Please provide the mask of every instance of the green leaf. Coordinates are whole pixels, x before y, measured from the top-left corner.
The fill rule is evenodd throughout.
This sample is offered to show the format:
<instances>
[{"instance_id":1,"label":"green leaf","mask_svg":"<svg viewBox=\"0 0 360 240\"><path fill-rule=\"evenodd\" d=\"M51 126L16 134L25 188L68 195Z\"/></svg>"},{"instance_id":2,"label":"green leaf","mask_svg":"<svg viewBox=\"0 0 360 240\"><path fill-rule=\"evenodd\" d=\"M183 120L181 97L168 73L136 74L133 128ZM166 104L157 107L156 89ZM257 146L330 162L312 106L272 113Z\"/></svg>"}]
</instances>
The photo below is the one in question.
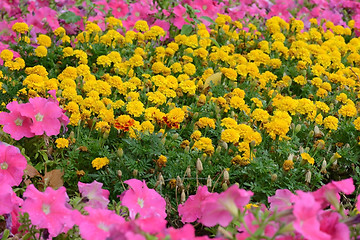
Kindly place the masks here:
<instances>
[{"instance_id":1,"label":"green leaf","mask_svg":"<svg viewBox=\"0 0 360 240\"><path fill-rule=\"evenodd\" d=\"M201 16L201 18L211 23L215 24L215 21L209 17L207 16Z\"/></svg>"},{"instance_id":2,"label":"green leaf","mask_svg":"<svg viewBox=\"0 0 360 240\"><path fill-rule=\"evenodd\" d=\"M29 233L25 234L22 238L22 240L26 240L31 238L32 234L30 231Z\"/></svg>"},{"instance_id":3,"label":"green leaf","mask_svg":"<svg viewBox=\"0 0 360 240\"><path fill-rule=\"evenodd\" d=\"M3 232L3 235L1 239L2 240L8 239L9 235L10 235L10 231L7 229L6 228Z\"/></svg>"},{"instance_id":4,"label":"green leaf","mask_svg":"<svg viewBox=\"0 0 360 240\"><path fill-rule=\"evenodd\" d=\"M186 24L184 25L183 26L181 30L181 34L183 35L187 35L187 36L191 34L189 33L191 33L193 29L191 25Z\"/></svg>"},{"instance_id":5,"label":"green leaf","mask_svg":"<svg viewBox=\"0 0 360 240\"><path fill-rule=\"evenodd\" d=\"M68 11L69 12L62 13L59 17L59 19L64 19L66 23L75 23L81 20L81 17L72 12Z\"/></svg>"}]
</instances>

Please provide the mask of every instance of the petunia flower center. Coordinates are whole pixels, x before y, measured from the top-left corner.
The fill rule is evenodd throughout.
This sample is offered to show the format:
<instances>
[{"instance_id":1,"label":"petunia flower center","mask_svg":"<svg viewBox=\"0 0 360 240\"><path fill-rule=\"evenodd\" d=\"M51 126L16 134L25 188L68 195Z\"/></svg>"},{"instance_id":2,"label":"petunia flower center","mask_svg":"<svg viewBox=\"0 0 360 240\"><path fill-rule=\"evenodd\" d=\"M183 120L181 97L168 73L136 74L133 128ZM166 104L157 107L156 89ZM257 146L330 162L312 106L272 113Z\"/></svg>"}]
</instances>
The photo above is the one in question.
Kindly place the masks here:
<instances>
[{"instance_id":1,"label":"petunia flower center","mask_svg":"<svg viewBox=\"0 0 360 240\"><path fill-rule=\"evenodd\" d=\"M140 13L139 12L135 12L135 16L138 17L140 16Z\"/></svg>"},{"instance_id":2,"label":"petunia flower center","mask_svg":"<svg viewBox=\"0 0 360 240\"><path fill-rule=\"evenodd\" d=\"M9 169L8 168L8 164L5 162L4 162L0 164L0 168L3 170Z\"/></svg>"},{"instance_id":3,"label":"petunia flower center","mask_svg":"<svg viewBox=\"0 0 360 240\"><path fill-rule=\"evenodd\" d=\"M42 210L47 216L50 212L50 205L46 204L43 204L42 206Z\"/></svg>"},{"instance_id":4,"label":"petunia flower center","mask_svg":"<svg viewBox=\"0 0 360 240\"><path fill-rule=\"evenodd\" d=\"M207 9L207 5L203 5L202 8L204 11Z\"/></svg>"},{"instance_id":5,"label":"petunia flower center","mask_svg":"<svg viewBox=\"0 0 360 240\"><path fill-rule=\"evenodd\" d=\"M16 126L22 126L23 120L19 118L17 118L14 122Z\"/></svg>"},{"instance_id":6,"label":"petunia flower center","mask_svg":"<svg viewBox=\"0 0 360 240\"><path fill-rule=\"evenodd\" d=\"M41 121L39 122L43 121L44 115L43 115L39 113L38 112L35 116L36 121Z\"/></svg>"},{"instance_id":7,"label":"petunia flower center","mask_svg":"<svg viewBox=\"0 0 360 240\"><path fill-rule=\"evenodd\" d=\"M96 226L99 228L107 232L109 231L109 225L108 227L105 223L101 222Z\"/></svg>"},{"instance_id":8,"label":"petunia flower center","mask_svg":"<svg viewBox=\"0 0 360 240\"><path fill-rule=\"evenodd\" d=\"M138 205L142 208L144 207L144 200L142 198L138 198L138 202L137 200Z\"/></svg>"}]
</instances>

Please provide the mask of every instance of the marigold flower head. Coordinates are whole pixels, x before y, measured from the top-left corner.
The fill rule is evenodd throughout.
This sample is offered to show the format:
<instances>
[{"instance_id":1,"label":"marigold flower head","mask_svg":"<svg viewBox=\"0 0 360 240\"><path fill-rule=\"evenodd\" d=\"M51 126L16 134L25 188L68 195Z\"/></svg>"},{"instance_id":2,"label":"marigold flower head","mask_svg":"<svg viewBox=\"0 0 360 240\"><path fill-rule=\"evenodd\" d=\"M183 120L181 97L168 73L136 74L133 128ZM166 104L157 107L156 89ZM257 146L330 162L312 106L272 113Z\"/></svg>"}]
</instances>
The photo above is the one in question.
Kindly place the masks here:
<instances>
[{"instance_id":1,"label":"marigold flower head","mask_svg":"<svg viewBox=\"0 0 360 240\"><path fill-rule=\"evenodd\" d=\"M107 157L102 157L104 158L95 158L92 162L92 167L96 169L97 170L98 170L109 164L110 161L109 160Z\"/></svg>"},{"instance_id":2,"label":"marigold flower head","mask_svg":"<svg viewBox=\"0 0 360 240\"><path fill-rule=\"evenodd\" d=\"M128 115L121 115L115 119L114 124L115 128L119 130L121 129L122 130L126 132L130 130L128 129L133 126L135 124L135 120L133 119Z\"/></svg>"},{"instance_id":3,"label":"marigold flower head","mask_svg":"<svg viewBox=\"0 0 360 240\"><path fill-rule=\"evenodd\" d=\"M69 145L69 141L67 139L63 138L59 138L55 141L57 148L67 148Z\"/></svg>"},{"instance_id":4,"label":"marigold flower head","mask_svg":"<svg viewBox=\"0 0 360 240\"><path fill-rule=\"evenodd\" d=\"M19 33L23 34L29 31L29 28L27 24L22 22L18 22L16 23L12 26L12 30Z\"/></svg>"},{"instance_id":5,"label":"marigold flower head","mask_svg":"<svg viewBox=\"0 0 360 240\"><path fill-rule=\"evenodd\" d=\"M50 47L52 42L51 43L51 38L49 36L42 34L40 34L37 38L37 43L41 46L48 47L46 48Z\"/></svg>"},{"instance_id":6,"label":"marigold flower head","mask_svg":"<svg viewBox=\"0 0 360 240\"><path fill-rule=\"evenodd\" d=\"M139 20L135 23L134 28L134 29L139 30L137 31L145 32L149 30L149 27L146 21L142 20Z\"/></svg>"},{"instance_id":7,"label":"marigold flower head","mask_svg":"<svg viewBox=\"0 0 360 240\"><path fill-rule=\"evenodd\" d=\"M302 153L301 156L303 160L313 165L314 165L314 158L313 158L307 153Z\"/></svg>"},{"instance_id":8,"label":"marigold flower head","mask_svg":"<svg viewBox=\"0 0 360 240\"><path fill-rule=\"evenodd\" d=\"M230 143L234 143L238 142L240 137L240 133L237 130L233 129L228 129L224 130L221 134L221 140L223 140L225 142Z\"/></svg>"},{"instance_id":9,"label":"marigold flower head","mask_svg":"<svg viewBox=\"0 0 360 240\"><path fill-rule=\"evenodd\" d=\"M289 171L289 170L294 168L293 164L294 166L294 164L293 160L285 160L283 164L283 170L285 171Z\"/></svg>"},{"instance_id":10,"label":"marigold flower head","mask_svg":"<svg viewBox=\"0 0 360 240\"><path fill-rule=\"evenodd\" d=\"M331 116L326 117L323 121L324 127L331 130L337 130L338 126L338 124L339 120L335 117Z\"/></svg>"}]
</instances>

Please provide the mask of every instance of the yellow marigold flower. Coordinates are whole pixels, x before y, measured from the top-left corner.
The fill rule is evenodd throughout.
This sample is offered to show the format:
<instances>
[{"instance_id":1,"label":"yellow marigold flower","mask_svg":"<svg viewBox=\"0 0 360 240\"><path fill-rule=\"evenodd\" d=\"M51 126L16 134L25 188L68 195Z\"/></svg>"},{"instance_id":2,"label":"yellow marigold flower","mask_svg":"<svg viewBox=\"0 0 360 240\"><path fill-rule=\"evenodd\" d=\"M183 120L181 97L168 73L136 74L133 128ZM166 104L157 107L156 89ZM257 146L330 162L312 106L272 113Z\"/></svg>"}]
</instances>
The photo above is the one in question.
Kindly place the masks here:
<instances>
[{"instance_id":1,"label":"yellow marigold flower","mask_svg":"<svg viewBox=\"0 0 360 240\"><path fill-rule=\"evenodd\" d=\"M112 62L110 58L108 56L104 55L98 57L96 62L97 64L98 65L102 65L100 66L106 67L110 66Z\"/></svg>"},{"instance_id":2,"label":"yellow marigold flower","mask_svg":"<svg viewBox=\"0 0 360 240\"><path fill-rule=\"evenodd\" d=\"M295 82L301 85L305 85L307 82L308 81L304 78L305 77L301 75L299 76L298 76L294 78L294 82Z\"/></svg>"},{"instance_id":3,"label":"yellow marigold flower","mask_svg":"<svg viewBox=\"0 0 360 240\"><path fill-rule=\"evenodd\" d=\"M195 142L192 148L192 149L196 149L204 151L207 154L211 156L214 152L214 148L212 144L212 140L209 138L205 137L201 137L198 141Z\"/></svg>"},{"instance_id":4,"label":"yellow marigold flower","mask_svg":"<svg viewBox=\"0 0 360 240\"><path fill-rule=\"evenodd\" d=\"M330 116L326 117L323 121L324 127L331 130L337 130L338 126L338 120L337 118L332 116Z\"/></svg>"},{"instance_id":5,"label":"yellow marigold flower","mask_svg":"<svg viewBox=\"0 0 360 240\"><path fill-rule=\"evenodd\" d=\"M235 165L245 166L249 164L250 164L250 162L248 158L240 156L241 155L236 155L233 159L232 157L231 163Z\"/></svg>"},{"instance_id":6,"label":"yellow marigold flower","mask_svg":"<svg viewBox=\"0 0 360 240\"><path fill-rule=\"evenodd\" d=\"M186 81L182 81L179 85L179 86L184 93L189 93L187 94L194 95L195 93L197 88L194 82L195 81L189 80L184 80Z\"/></svg>"},{"instance_id":7,"label":"yellow marigold flower","mask_svg":"<svg viewBox=\"0 0 360 240\"><path fill-rule=\"evenodd\" d=\"M100 122L96 122L95 129L104 133L105 132L110 132L110 128L111 128L109 124L107 123L109 122L103 121L98 121Z\"/></svg>"},{"instance_id":8,"label":"yellow marigold flower","mask_svg":"<svg viewBox=\"0 0 360 240\"><path fill-rule=\"evenodd\" d=\"M69 145L69 141L67 139L63 138L59 138L55 141L57 148L67 148Z\"/></svg>"},{"instance_id":9,"label":"yellow marigold flower","mask_svg":"<svg viewBox=\"0 0 360 240\"><path fill-rule=\"evenodd\" d=\"M12 30L19 33L24 34L24 33L29 31L29 28L27 24L22 22L18 22L16 23L12 26Z\"/></svg>"},{"instance_id":10,"label":"yellow marigold flower","mask_svg":"<svg viewBox=\"0 0 360 240\"><path fill-rule=\"evenodd\" d=\"M195 65L192 64L192 63L188 63L184 65L183 68L184 73L185 73L191 76L195 74L196 73L196 69Z\"/></svg>"},{"instance_id":11,"label":"yellow marigold flower","mask_svg":"<svg viewBox=\"0 0 360 240\"><path fill-rule=\"evenodd\" d=\"M198 130L194 131L191 135L190 138L195 141L198 141L202 135L202 133Z\"/></svg>"},{"instance_id":12,"label":"yellow marigold flower","mask_svg":"<svg viewBox=\"0 0 360 240\"><path fill-rule=\"evenodd\" d=\"M35 50L35 55L38 57L46 57L47 55L47 48L43 46L38 46Z\"/></svg>"},{"instance_id":13,"label":"yellow marigold flower","mask_svg":"<svg viewBox=\"0 0 360 240\"><path fill-rule=\"evenodd\" d=\"M293 160L285 160L283 164L283 170L286 171L290 171L288 170L295 168L293 167L294 163Z\"/></svg>"},{"instance_id":14,"label":"yellow marigold flower","mask_svg":"<svg viewBox=\"0 0 360 240\"><path fill-rule=\"evenodd\" d=\"M207 127L215 129L215 120L207 117L203 117L201 118L195 123L199 128L203 128Z\"/></svg>"},{"instance_id":15,"label":"yellow marigold flower","mask_svg":"<svg viewBox=\"0 0 360 240\"><path fill-rule=\"evenodd\" d=\"M157 166L160 168L165 167L167 162L167 157L163 155L160 155L160 156L156 161Z\"/></svg>"},{"instance_id":16,"label":"yellow marigold flower","mask_svg":"<svg viewBox=\"0 0 360 240\"><path fill-rule=\"evenodd\" d=\"M356 118L354 121L355 129L359 131L360 131L360 117Z\"/></svg>"},{"instance_id":17,"label":"yellow marigold flower","mask_svg":"<svg viewBox=\"0 0 360 240\"><path fill-rule=\"evenodd\" d=\"M108 25L110 29L114 28L115 27L122 27L123 25L121 20L114 17L108 17L105 22L109 24L110 25Z\"/></svg>"},{"instance_id":18,"label":"yellow marigold flower","mask_svg":"<svg viewBox=\"0 0 360 240\"><path fill-rule=\"evenodd\" d=\"M109 164L110 161L109 160L107 157L102 157L104 158L95 158L92 162L92 167L96 169L97 170L98 170Z\"/></svg>"},{"instance_id":19,"label":"yellow marigold flower","mask_svg":"<svg viewBox=\"0 0 360 240\"><path fill-rule=\"evenodd\" d=\"M224 130L221 134L221 140L225 141L223 142L231 143L235 143L239 141L240 135L238 131L234 129L228 129Z\"/></svg>"},{"instance_id":20,"label":"yellow marigold flower","mask_svg":"<svg viewBox=\"0 0 360 240\"><path fill-rule=\"evenodd\" d=\"M141 131L144 132L148 131L149 133L153 133L155 128L153 124L149 121L145 121L141 123Z\"/></svg>"},{"instance_id":21,"label":"yellow marigold flower","mask_svg":"<svg viewBox=\"0 0 360 240\"><path fill-rule=\"evenodd\" d=\"M350 104L343 105L339 110L338 113L342 115L343 116L349 117L353 117L356 116L357 112L357 110L355 106L355 105L350 103Z\"/></svg>"},{"instance_id":22,"label":"yellow marigold flower","mask_svg":"<svg viewBox=\"0 0 360 240\"><path fill-rule=\"evenodd\" d=\"M313 158L307 153L302 153L301 156L303 160L313 165L314 165L314 158Z\"/></svg>"},{"instance_id":23,"label":"yellow marigold flower","mask_svg":"<svg viewBox=\"0 0 360 240\"><path fill-rule=\"evenodd\" d=\"M142 20L139 20L135 23L134 28L134 29L139 30L137 31L145 32L149 30L149 27L146 21Z\"/></svg>"},{"instance_id":24,"label":"yellow marigold flower","mask_svg":"<svg viewBox=\"0 0 360 240\"><path fill-rule=\"evenodd\" d=\"M13 52L9 51L11 50L5 49L3 50L2 50L0 54L0 58L4 61L9 61L13 59Z\"/></svg>"},{"instance_id":25,"label":"yellow marigold flower","mask_svg":"<svg viewBox=\"0 0 360 240\"><path fill-rule=\"evenodd\" d=\"M166 96L160 92L158 91L154 92L150 92L145 95L147 96L149 101L154 104L158 105L162 105L162 104L166 103Z\"/></svg>"},{"instance_id":26,"label":"yellow marigold flower","mask_svg":"<svg viewBox=\"0 0 360 240\"><path fill-rule=\"evenodd\" d=\"M37 38L37 43L41 46L48 47L46 48L50 47L52 42L51 43L51 38L49 36L42 34L40 34Z\"/></svg>"},{"instance_id":27,"label":"yellow marigold flower","mask_svg":"<svg viewBox=\"0 0 360 240\"><path fill-rule=\"evenodd\" d=\"M60 27L54 30L54 35L62 37L61 36L67 35L66 34L66 30L62 27Z\"/></svg>"},{"instance_id":28,"label":"yellow marigold flower","mask_svg":"<svg viewBox=\"0 0 360 240\"><path fill-rule=\"evenodd\" d=\"M126 107L126 111L131 115L135 117L137 117L141 116L145 109L144 108L144 104L141 102L137 100L136 101L132 101L128 103Z\"/></svg>"}]
</instances>

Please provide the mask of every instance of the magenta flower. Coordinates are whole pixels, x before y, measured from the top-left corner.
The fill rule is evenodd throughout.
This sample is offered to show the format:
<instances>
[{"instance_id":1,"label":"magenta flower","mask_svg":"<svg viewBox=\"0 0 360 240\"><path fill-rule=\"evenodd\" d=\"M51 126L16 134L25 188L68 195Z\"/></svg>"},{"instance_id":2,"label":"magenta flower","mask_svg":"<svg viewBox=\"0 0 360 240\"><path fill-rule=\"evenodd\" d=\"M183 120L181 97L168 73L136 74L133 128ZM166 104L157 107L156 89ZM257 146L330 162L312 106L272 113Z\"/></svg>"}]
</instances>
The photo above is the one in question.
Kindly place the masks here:
<instances>
[{"instance_id":1,"label":"magenta flower","mask_svg":"<svg viewBox=\"0 0 360 240\"><path fill-rule=\"evenodd\" d=\"M96 181L94 181L90 184L89 184L78 182L78 187L82 197L86 197L89 201L87 202L87 206L94 208L106 209L109 202L108 198L110 194L108 190L102 189L103 184Z\"/></svg>"},{"instance_id":2,"label":"magenta flower","mask_svg":"<svg viewBox=\"0 0 360 240\"><path fill-rule=\"evenodd\" d=\"M345 194L351 194L355 189L352 178L351 178L339 181L333 181L323 186L319 189L316 191L312 193L318 203L319 202L321 205L323 209L331 204L335 207L339 205L340 198L339 193L339 192L343 192Z\"/></svg>"},{"instance_id":3,"label":"magenta flower","mask_svg":"<svg viewBox=\"0 0 360 240\"><path fill-rule=\"evenodd\" d=\"M12 138L16 140L20 140L21 138L25 137L29 138L34 136L35 134L31 131L30 127L32 123L31 119L25 116L21 115L22 111L25 109L31 107L27 104L20 104L16 101L15 101L8 103L6 107L10 112L11 113L1 112L0 115L0 125L4 125L3 130L5 132L11 135Z\"/></svg>"},{"instance_id":4,"label":"magenta flower","mask_svg":"<svg viewBox=\"0 0 360 240\"><path fill-rule=\"evenodd\" d=\"M27 212L32 223L40 228L47 228L52 238L63 232L67 232L74 224L72 217L73 211L66 207L67 202L68 198L65 187L62 187L57 190L55 190L49 187L43 192L38 191L33 185L29 185L23 195L25 198L22 208L22 212Z\"/></svg>"},{"instance_id":5,"label":"magenta flower","mask_svg":"<svg viewBox=\"0 0 360 240\"><path fill-rule=\"evenodd\" d=\"M144 218L140 218L133 220L134 224L143 231L148 233L153 234L158 233L162 231L167 228L166 227L167 221L164 219L159 217L151 216L150 217Z\"/></svg>"},{"instance_id":6,"label":"magenta flower","mask_svg":"<svg viewBox=\"0 0 360 240\"><path fill-rule=\"evenodd\" d=\"M62 110L55 102L48 100L44 98L37 97L29 99L30 105L23 109L22 115L28 117L32 119L33 123L30 127L31 131L36 135L41 135L45 132L47 136L58 135L60 132L61 124L59 120L63 115Z\"/></svg>"},{"instance_id":7,"label":"magenta flower","mask_svg":"<svg viewBox=\"0 0 360 240\"><path fill-rule=\"evenodd\" d=\"M250 199L253 194L251 191L247 191L242 189L239 189L237 185L233 185L224 192L218 195L213 195L207 198L202 207L202 216L199 222L206 226L211 227L219 224L224 227L228 226L228 224L232 221L233 217L238 215L238 211L244 207L245 205L249 203Z\"/></svg>"},{"instance_id":8,"label":"magenta flower","mask_svg":"<svg viewBox=\"0 0 360 240\"><path fill-rule=\"evenodd\" d=\"M157 217L165 219L166 218L166 214L165 210L166 204L165 200L161 196L161 195L154 190L147 187L145 181L141 182L140 180L135 179L131 179L124 182L130 186L130 189L125 192L121 200L122 201L122 205L128 207L130 216L131 219L135 219L136 215L139 214L141 218L153 217Z\"/></svg>"},{"instance_id":9,"label":"magenta flower","mask_svg":"<svg viewBox=\"0 0 360 240\"><path fill-rule=\"evenodd\" d=\"M293 225L296 231L301 234L307 239L312 240L310 239L317 240L331 240L330 235L325 233L320 230L320 222L318 218L318 214L320 213L321 208L321 204L315 200L314 196L310 193L303 192L301 191L297 191L297 196L294 196L293 198L295 202L294 203L293 213L296 218Z\"/></svg>"},{"instance_id":10,"label":"magenta flower","mask_svg":"<svg viewBox=\"0 0 360 240\"><path fill-rule=\"evenodd\" d=\"M350 238L350 231L346 224L339 221L341 217L342 216L338 213L330 211L321 211L323 212L319 215L320 225L320 230L325 233L329 235L331 240L349 240Z\"/></svg>"},{"instance_id":11,"label":"magenta flower","mask_svg":"<svg viewBox=\"0 0 360 240\"><path fill-rule=\"evenodd\" d=\"M0 181L4 182L10 186L17 186L21 183L23 174L25 169L27 165L27 161L24 156L20 153L19 149L13 146L4 144L0 142Z\"/></svg>"},{"instance_id":12,"label":"magenta flower","mask_svg":"<svg viewBox=\"0 0 360 240\"><path fill-rule=\"evenodd\" d=\"M0 215L11 213L14 210L18 209L20 205L21 205L23 201L21 198L17 197L11 186L4 181L0 179L0 200L1 204L0 211Z\"/></svg>"},{"instance_id":13,"label":"magenta flower","mask_svg":"<svg viewBox=\"0 0 360 240\"><path fill-rule=\"evenodd\" d=\"M80 214L79 212L76 212L74 219L75 219L75 224L79 226L80 233L82 238L86 240L103 240L107 239L110 235L110 231L116 224L122 224L126 221L122 217L118 215L114 212L107 209L94 209L90 207L85 207L85 210L90 214L85 216Z\"/></svg>"},{"instance_id":14,"label":"magenta flower","mask_svg":"<svg viewBox=\"0 0 360 240\"><path fill-rule=\"evenodd\" d=\"M292 199L295 195L292 193L287 189L278 189L275 194L274 196L268 197L268 201L270 204L270 210L273 211L277 209L277 211L283 211L281 210L291 209L292 207L293 200Z\"/></svg>"},{"instance_id":15,"label":"magenta flower","mask_svg":"<svg viewBox=\"0 0 360 240\"><path fill-rule=\"evenodd\" d=\"M204 201L208 198L214 195L219 195L216 193L212 193L208 192L208 190L207 186L199 186L195 195L193 195L189 196L189 197L184 204L180 204L178 207L178 211L183 223L188 222L193 222L202 217L202 214L201 207Z\"/></svg>"}]
</instances>

